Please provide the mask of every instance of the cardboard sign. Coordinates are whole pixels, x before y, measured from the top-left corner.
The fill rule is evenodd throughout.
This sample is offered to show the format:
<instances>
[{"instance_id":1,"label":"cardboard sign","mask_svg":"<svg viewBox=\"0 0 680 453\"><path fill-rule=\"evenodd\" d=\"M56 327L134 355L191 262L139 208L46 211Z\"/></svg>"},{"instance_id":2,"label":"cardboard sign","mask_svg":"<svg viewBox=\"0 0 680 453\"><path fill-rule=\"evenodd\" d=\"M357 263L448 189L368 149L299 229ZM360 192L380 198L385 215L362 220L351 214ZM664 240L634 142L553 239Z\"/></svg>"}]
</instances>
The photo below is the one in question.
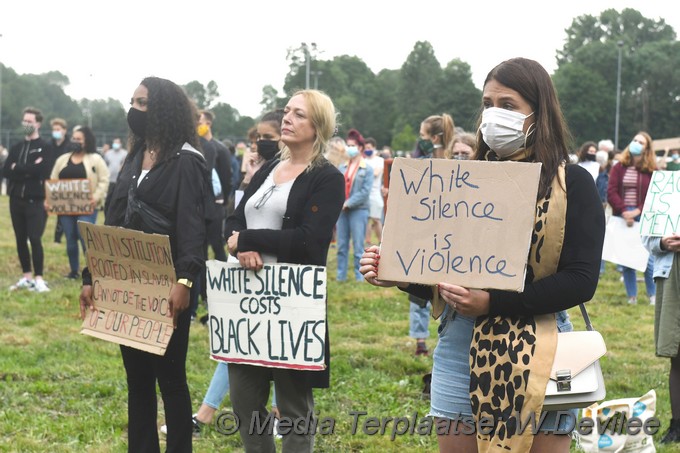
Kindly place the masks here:
<instances>
[{"instance_id":1,"label":"cardboard sign","mask_svg":"<svg viewBox=\"0 0 680 453\"><path fill-rule=\"evenodd\" d=\"M305 370L323 370L325 366L326 312L326 268L321 266L288 264L266 264L259 272L243 269L240 265L211 260L207 263L207 291L208 301L211 357L216 360L269 367Z\"/></svg>"},{"instance_id":2,"label":"cardboard sign","mask_svg":"<svg viewBox=\"0 0 680 453\"><path fill-rule=\"evenodd\" d=\"M649 253L642 242L638 232L640 229L639 223L635 222L633 226L629 227L624 219L618 216L611 216L608 221L606 227L602 255L602 259L607 261L644 272L648 264Z\"/></svg>"},{"instance_id":3,"label":"cardboard sign","mask_svg":"<svg viewBox=\"0 0 680 453\"><path fill-rule=\"evenodd\" d=\"M390 182L390 204L385 219L379 271L379 279L432 285L442 281L473 288L490 288L523 291L531 235L534 224L537 191L541 164L534 163L470 161L396 158L392 167Z\"/></svg>"},{"instance_id":4,"label":"cardboard sign","mask_svg":"<svg viewBox=\"0 0 680 453\"><path fill-rule=\"evenodd\" d=\"M87 179L51 179L45 181L46 199L46 203L48 206L48 214L65 215L88 215L94 213L94 205L92 202L92 191L91 182Z\"/></svg>"},{"instance_id":5,"label":"cardboard sign","mask_svg":"<svg viewBox=\"0 0 680 453\"><path fill-rule=\"evenodd\" d=\"M680 233L680 172L676 171L655 171L652 176L642 212L640 218L640 234L644 236L656 236L663 237L676 233Z\"/></svg>"},{"instance_id":6,"label":"cardboard sign","mask_svg":"<svg viewBox=\"0 0 680 453\"><path fill-rule=\"evenodd\" d=\"M81 327L81 333L163 356L174 330L168 304L170 290L176 278L168 236L144 233L117 227L97 225L79 221L78 226L86 247L87 265L92 275L94 303L96 310L89 312Z\"/></svg>"}]
</instances>

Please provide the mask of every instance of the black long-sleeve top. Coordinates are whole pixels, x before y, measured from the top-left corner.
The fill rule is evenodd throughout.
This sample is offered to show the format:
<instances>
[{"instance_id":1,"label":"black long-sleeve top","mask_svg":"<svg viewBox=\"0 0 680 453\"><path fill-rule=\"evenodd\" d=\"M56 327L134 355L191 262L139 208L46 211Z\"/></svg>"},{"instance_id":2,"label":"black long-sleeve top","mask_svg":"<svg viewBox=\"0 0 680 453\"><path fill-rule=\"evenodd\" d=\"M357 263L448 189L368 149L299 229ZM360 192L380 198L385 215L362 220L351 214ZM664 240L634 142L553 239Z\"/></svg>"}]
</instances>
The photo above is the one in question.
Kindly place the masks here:
<instances>
[{"instance_id":1,"label":"black long-sleeve top","mask_svg":"<svg viewBox=\"0 0 680 453\"><path fill-rule=\"evenodd\" d=\"M247 229L244 208L247 201L264 182L269 174L279 163L279 159L272 159L266 163L253 177L234 213L226 219L225 232L229 236L235 231L239 232L238 251L256 251L262 253L276 254L278 262L297 264L307 264L325 266L334 226L339 216L345 199L343 175L331 164L327 162L301 174L295 179L289 194L281 230L263 229ZM305 382L309 387L328 388L330 379L330 347L329 334L327 328L325 347L325 369L321 371L290 370L300 382Z\"/></svg>"},{"instance_id":2,"label":"black long-sleeve top","mask_svg":"<svg viewBox=\"0 0 680 453\"><path fill-rule=\"evenodd\" d=\"M252 230L247 229L244 208L247 201L264 182L269 174L280 161L276 158L268 162L254 175L234 213L226 219L225 231L227 238L235 231L239 231L238 251L254 251L276 255L279 262L325 266L334 226L337 221L344 202L344 176L333 166L327 162L299 175L291 187L281 230L264 229Z\"/></svg>"},{"instance_id":3,"label":"black long-sleeve top","mask_svg":"<svg viewBox=\"0 0 680 453\"><path fill-rule=\"evenodd\" d=\"M51 145L40 137L33 140L23 140L10 148L3 170L3 175L9 180L8 195L23 199L45 199L44 181L48 179L54 163L54 159Z\"/></svg>"},{"instance_id":4,"label":"black long-sleeve top","mask_svg":"<svg viewBox=\"0 0 680 453\"><path fill-rule=\"evenodd\" d=\"M568 165L566 169L567 207L565 226L565 235L557 272L533 283L533 275L528 271L525 281L524 291L520 293L506 290L488 290L490 297L489 315L509 316L514 315L534 315L558 312L588 301L593 297L598 283L605 227L604 210L592 177L588 171L577 165ZM413 284L404 289L408 292L424 299L429 299L433 296L431 287Z\"/></svg>"},{"instance_id":5,"label":"black long-sleeve top","mask_svg":"<svg viewBox=\"0 0 680 453\"><path fill-rule=\"evenodd\" d=\"M196 150L185 144L181 151L179 148L171 158L154 166L146 175L137 189L137 197L165 216L172 224L169 236L173 260L177 278L195 279L204 266L206 255L205 207L207 202L212 200L208 195L210 181L204 157ZM125 217L128 201L128 191L131 185L136 185L140 176L143 148L128 155L120 172L105 219L105 224L113 226L125 226ZM88 283L85 270L82 275L84 284ZM155 231L144 231L149 234Z\"/></svg>"}]
</instances>

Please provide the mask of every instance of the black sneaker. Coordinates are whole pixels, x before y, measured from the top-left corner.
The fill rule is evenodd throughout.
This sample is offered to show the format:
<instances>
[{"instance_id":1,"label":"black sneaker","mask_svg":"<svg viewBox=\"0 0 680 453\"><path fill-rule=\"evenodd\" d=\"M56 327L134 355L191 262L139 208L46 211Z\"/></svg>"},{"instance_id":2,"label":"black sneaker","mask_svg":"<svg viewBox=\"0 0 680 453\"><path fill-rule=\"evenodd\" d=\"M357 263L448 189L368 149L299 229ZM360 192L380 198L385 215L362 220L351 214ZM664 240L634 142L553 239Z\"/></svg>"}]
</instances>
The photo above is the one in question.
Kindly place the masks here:
<instances>
[{"instance_id":1,"label":"black sneaker","mask_svg":"<svg viewBox=\"0 0 680 453\"><path fill-rule=\"evenodd\" d=\"M79 272L69 272L65 277L65 278L70 279L77 279L81 276L77 273Z\"/></svg>"},{"instance_id":2,"label":"black sneaker","mask_svg":"<svg viewBox=\"0 0 680 453\"><path fill-rule=\"evenodd\" d=\"M205 424L196 419L196 415L195 413L192 417L192 422L193 426L192 428L193 436L196 437L200 437L202 429L204 425ZM167 435L167 425L162 425L160 428L160 432L165 435Z\"/></svg>"},{"instance_id":3,"label":"black sneaker","mask_svg":"<svg viewBox=\"0 0 680 453\"><path fill-rule=\"evenodd\" d=\"M672 419L670 425L669 429L668 429L663 437L660 441L661 444L675 443L680 442L680 419Z\"/></svg>"}]
</instances>

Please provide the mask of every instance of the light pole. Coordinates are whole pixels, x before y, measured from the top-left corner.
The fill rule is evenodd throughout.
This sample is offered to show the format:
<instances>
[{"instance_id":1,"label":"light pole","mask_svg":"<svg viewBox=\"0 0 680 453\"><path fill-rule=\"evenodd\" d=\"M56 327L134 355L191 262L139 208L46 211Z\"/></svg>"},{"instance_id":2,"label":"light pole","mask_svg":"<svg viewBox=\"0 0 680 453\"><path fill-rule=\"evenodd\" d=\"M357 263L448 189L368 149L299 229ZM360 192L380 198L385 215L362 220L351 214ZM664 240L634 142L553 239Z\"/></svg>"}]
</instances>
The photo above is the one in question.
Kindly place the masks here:
<instances>
[{"instance_id":1,"label":"light pole","mask_svg":"<svg viewBox=\"0 0 680 453\"><path fill-rule=\"evenodd\" d=\"M619 136L620 105L621 85L621 70L622 48L625 43L621 40L617 41L618 51L618 58L617 81L616 104L615 127L615 150L618 152L619 148L618 144Z\"/></svg>"},{"instance_id":2,"label":"light pole","mask_svg":"<svg viewBox=\"0 0 680 453\"><path fill-rule=\"evenodd\" d=\"M305 81L305 89L309 89L310 85L310 54L309 49L307 43L303 43L303 48L305 55L305 64L306 68Z\"/></svg>"},{"instance_id":3,"label":"light pole","mask_svg":"<svg viewBox=\"0 0 680 453\"><path fill-rule=\"evenodd\" d=\"M321 71L312 71L312 75L314 76L314 89L317 90L318 90L318 82L319 76L321 76L323 72Z\"/></svg>"}]
</instances>

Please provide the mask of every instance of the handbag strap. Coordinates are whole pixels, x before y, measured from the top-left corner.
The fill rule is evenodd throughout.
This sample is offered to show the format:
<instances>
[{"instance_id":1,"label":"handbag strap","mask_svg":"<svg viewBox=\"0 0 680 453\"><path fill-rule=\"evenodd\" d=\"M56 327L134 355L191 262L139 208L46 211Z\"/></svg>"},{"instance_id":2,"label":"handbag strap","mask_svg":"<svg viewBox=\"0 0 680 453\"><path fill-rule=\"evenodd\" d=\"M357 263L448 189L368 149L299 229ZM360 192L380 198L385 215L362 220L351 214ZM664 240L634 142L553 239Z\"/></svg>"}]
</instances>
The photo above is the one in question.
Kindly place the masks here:
<instances>
[{"instance_id":1,"label":"handbag strap","mask_svg":"<svg viewBox=\"0 0 680 453\"><path fill-rule=\"evenodd\" d=\"M590 331L594 331L594 329L587 312L584 304L582 302L579 306L583 317L585 321L586 330Z\"/></svg>"}]
</instances>

